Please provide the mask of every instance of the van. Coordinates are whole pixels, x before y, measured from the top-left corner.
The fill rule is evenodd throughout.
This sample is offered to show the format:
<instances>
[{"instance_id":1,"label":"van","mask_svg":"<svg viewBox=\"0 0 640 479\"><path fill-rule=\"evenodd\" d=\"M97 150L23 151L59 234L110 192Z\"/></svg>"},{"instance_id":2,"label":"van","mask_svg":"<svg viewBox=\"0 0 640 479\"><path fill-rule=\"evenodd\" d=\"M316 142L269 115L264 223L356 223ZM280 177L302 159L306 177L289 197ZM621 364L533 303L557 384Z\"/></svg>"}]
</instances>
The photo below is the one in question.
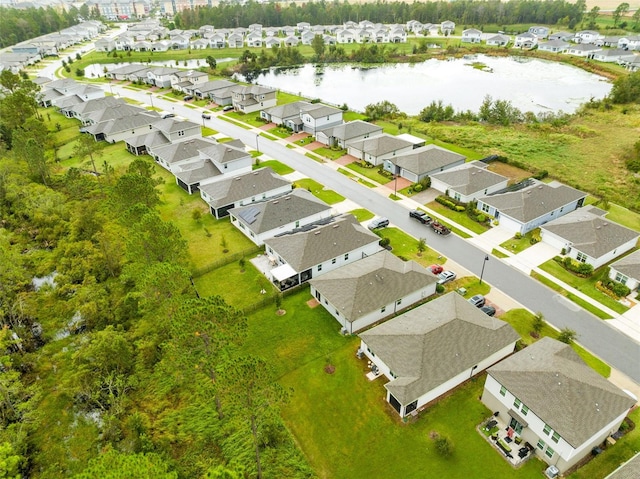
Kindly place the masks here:
<instances>
[{"instance_id":1,"label":"van","mask_svg":"<svg viewBox=\"0 0 640 479\"><path fill-rule=\"evenodd\" d=\"M376 217L369 223L368 228L371 230L387 227L389 225L389 221L387 218L381 217Z\"/></svg>"}]
</instances>

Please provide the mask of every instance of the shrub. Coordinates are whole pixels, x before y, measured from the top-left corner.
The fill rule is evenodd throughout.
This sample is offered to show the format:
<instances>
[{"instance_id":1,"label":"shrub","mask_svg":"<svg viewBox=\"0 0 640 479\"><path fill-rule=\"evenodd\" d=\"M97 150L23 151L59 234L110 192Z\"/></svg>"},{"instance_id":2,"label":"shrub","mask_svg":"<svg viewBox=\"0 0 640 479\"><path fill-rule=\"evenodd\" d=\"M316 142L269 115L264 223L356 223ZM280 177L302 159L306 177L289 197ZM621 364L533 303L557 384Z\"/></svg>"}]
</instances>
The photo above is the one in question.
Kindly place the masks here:
<instances>
[{"instance_id":1,"label":"shrub","mask_svg":"<svg viewBox=\"0 0 640 479\"><path fill-rule=\"evenodd\" d=\"M519 232L517 232L516 234L515 232L514 239L518 240L522 238L522 234Z\"/></svg>"},{"instance_id":2,"label":"shrub","mask_svg":"<svg viewBox=\"0 0 640 479\"><path fill-rule=\"evenodd\" d=\"M435 444L436 450L441 456L446 457L450 457L453 452L453 447L450 441L445 437L439 437L435 439Z\"/></svg>"},{"instance_id":3,"label":"shrub","mask_svg":"<svg viewBox=\"0 0 640 479\"><path fill-rule=\"evenodd\" d=\"M609 280L603 280L600 285L605 288L615 295L617 298L624 297L630 294L631 290L625 285L621 283L615 281Z\"/></svg>"},{"instance_id":4,"label":"shrub","mask_svg":"<svg viewBox=\"0 0 640 479\"><path fill-rule=\"evenodd\" d=\"M445 290L445 286L441 284L437 284L436 287L436 292L440 294L444 292Z\"/></svg>"},{"instance_id":5,"label":"shrub","mask_svg":"<svg viewBox=\"0 0 640 479\"><path fill-rule=\"evenodd\" d=\"M455 205L455 210L459 212L462 212L466 210L466 207L461 205L457 205L456 207Z\"/></svg>"},{"instance_id":6,"label":"shrub","mask_svg":"<svg viewBox=\"0 0 640 479\"><path fill-rule=\"evenodd\" d=\"M416 192L419 192L423 190L423 188L422 184L418 183L417 183L413 186L413 190Z\"/></svg>"},{"instance_id":7,"label":"shrub","mask_svg":"<svg viewBox=\"0 0 640 479\"><path fill-rule=\"evenodd\" d=\"M390 238L386 237L383 237L379 242L380 246L381 246L384 248L388 247L389 246L391 241Z\"/></svg>"},{"instance_id":8,"label":"shrub","mask_svg":"<svg viewBox=\"0 0 640 479\"><path fill-rule=\"evenodd\" d=\"M576 331L570 329L570 328L566 327L561 330L560 331L557 337L558 340L566 344L572 344L576 338L577 334Z\"/></svg>"},{"instance_id":9,"label":"shrub","mask_svg":"<svg viewBox=\"0 0 640 479\"><path fill-rule=\"evenodd\" d=\"M485 223L486 221L486 215L482 214L478 214L476 217L476 221L480 223Z\"/></svg>"}]
</instances>

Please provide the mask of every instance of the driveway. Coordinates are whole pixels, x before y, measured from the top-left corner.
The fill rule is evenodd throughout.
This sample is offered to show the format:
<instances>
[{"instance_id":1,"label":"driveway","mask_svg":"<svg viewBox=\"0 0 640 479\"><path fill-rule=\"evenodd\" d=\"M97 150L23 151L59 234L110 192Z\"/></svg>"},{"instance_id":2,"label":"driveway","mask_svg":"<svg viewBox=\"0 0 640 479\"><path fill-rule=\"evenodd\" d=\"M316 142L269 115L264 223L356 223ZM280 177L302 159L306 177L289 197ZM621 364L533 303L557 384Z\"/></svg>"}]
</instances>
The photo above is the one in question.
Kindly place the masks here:
<instances>
[{"instance_id":1,"label":"driveway","mask_svg":"<svg viewBox=\"0 0 640 479\"><path fill-rule=\"evenodd\" d=\"M507 263L510 264L529 275L533 269L551 259L559 254L557 249L543 242L539 242L514 256L503 260Z\"/></svg>"}]
</instances>

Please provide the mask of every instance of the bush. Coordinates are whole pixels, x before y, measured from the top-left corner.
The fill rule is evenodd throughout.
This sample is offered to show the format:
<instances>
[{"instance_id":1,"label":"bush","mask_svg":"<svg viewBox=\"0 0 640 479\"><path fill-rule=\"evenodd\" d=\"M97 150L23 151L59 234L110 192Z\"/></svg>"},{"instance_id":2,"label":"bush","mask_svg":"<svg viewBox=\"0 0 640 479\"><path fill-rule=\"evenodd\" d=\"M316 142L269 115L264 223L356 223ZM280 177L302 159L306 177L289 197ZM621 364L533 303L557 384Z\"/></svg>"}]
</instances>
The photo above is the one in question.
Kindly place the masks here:
<instances>
[{"instance_id":1,"label":"bush","mask_svg":"<svg viewBox=\"0 0 640 479\"><path fill-rule=\"evenodd\" d=\"M422 184L418 183L416 183L413 187L413 189L416 193L422 191L423 189L423 188Z\"/></svg>"},{"instance_id":2,"label":"bush","mask_svg":"<svg viewBox=\"0 0 640 479\"><path fill-rule=\"evenodd\" d=\"M478 214L476 217L476 221L479 223L485 223L487 219L485 214Z\"/></svg>"},{"instance_id":3,"label":"bush","mask_svg":"<svg viewBox=\"0 0 640 479\"><path fill-rule=\"evenodd\" d=\"M379 242L380 246L381 246L384 248L388 247L389 246L391 241L390 238L386 237L383 237Z\"/></svg>"},{"instance_id":4,"label":"bush","mask_svg":"<svg viewBox=\"0 0 640 479\"><path fill-rule=\"evenodd\" d=\"M453 452L453 447L450 441L445 437L438 437L435 441L436 450L441 456L446 457L450 457Z\"/></svg>"},{"instance_id":5,"label":"bush","mask_svg":"<svg viewBox=\"0 0 640 479\"><path fill-rule=\"evenodd\" d=\"M459 212L463 212L467 209L464 206L458 205L456 207L455 205L455 210Z\"/></svg>"},{"instance_id":6,"label":"bush","mask_svg":"<svg viewBox=\"0 0 640 479\"><path fill-rule=\"evenodd\" d=\"M516 234L515 232L514 239L518 240L522 238L522 234L519 232L517 232Z\"/></svg>"},{"instance_id":7,"label":"bush","mask_svg":"<svg viewBox=\"0 0 640 479\"><path fill-rule=\"evenodd\" d=\"M631 291L627 286L621 283L615 281L609 280L601 280L601 285L612 293L618 298L625 297L629 295Z\"/></svg>"},{"instance_id":8,"label":"bush","mask_svg":"<svg viewBox=\"0 0 640 479\"><path fill-rule=\"evenodd\" d=\"M592 265L585 263L578 262L567 256L563 258L559 256L557 256L552 259L564 267L567 270L574 273L579 276L584 277L589 277L593 275L594 269Z\"/></svg>"},{"instance_id":9,"label":"bush","mask_svg":"<svg viewBox=\"0 0 640 479\"><path fill-rule=\"evenodd\" d=\"M440 294L444 292L445 290L445 286L441 284L437 284L436 287L436 292Z\"/></svg>"}]
</instances>

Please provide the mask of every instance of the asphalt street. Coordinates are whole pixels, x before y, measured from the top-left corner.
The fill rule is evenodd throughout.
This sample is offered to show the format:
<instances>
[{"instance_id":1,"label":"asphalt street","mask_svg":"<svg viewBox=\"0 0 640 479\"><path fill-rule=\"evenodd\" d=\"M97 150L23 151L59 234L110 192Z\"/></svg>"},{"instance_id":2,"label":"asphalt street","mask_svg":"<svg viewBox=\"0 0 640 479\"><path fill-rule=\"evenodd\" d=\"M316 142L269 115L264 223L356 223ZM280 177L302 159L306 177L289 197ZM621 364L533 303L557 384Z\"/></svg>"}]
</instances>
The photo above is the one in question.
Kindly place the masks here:
<instances>
[{"instance_id":1,"label":"asphalt street","mask_svg":"<svg viewBox=\"0 0 640 479\"><path fill-rule=\"evenodd\" d=\"M239 139L252 148L256 148L270 157L274 158L346 197L378 215L389 218L391 222L416 238L425 237L428 245L478 276L484 263L485 252L454 234L443 237L408 217L408 211L404 206L293 150L250 131L214 117L209 120L201 120L201 110L186 107L180 102L171 102L154 96L153 102L155 106L195 122L200 123L231 137ZM577 332L577 341L640 385L640 344L603 321L520 271L491 256L485 266L483 280L507 294L533 312L541 312L549 323L559 329L567 327ZM149 104L149 94L112 86L114 92Z\"/></svg>"}]
</instances>

